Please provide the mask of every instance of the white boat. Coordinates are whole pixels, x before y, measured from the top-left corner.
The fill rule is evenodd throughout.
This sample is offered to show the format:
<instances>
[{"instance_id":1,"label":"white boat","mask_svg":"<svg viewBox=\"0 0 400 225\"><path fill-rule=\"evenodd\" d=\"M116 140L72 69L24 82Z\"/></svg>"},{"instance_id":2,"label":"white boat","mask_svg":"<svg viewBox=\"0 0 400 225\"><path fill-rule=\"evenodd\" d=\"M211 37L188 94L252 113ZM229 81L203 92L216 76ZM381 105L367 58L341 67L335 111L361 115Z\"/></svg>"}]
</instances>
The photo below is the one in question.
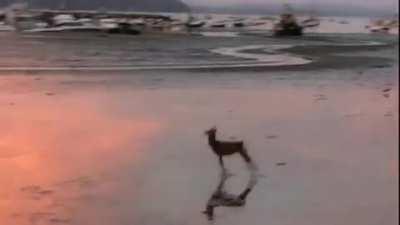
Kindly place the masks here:
<instances>
[{"instance_id":1,"label":"white boat","mask_svg":"<svg viewBox=\"0 0 400 225\"><path fill-rule=\"evenodd\" d=\"M67 14L61 14L53 17L53 22L55 26L59 26L63 25L74 24L79 23L75 18L73 15Z\"/></svg>"},{"instance_id":2,"label":"white boat","mask_svg":"<svg viewBox=\"0 0 400 225\"><path fill-rule=\"evenodd\" d=\"M129 22L130 24L138 26L144 26L146 25L146 21L142 18L137 18L139 19L131 19Z\"/></svg>"},{"instance_id":3,"label":"white boat","mask_svg":"<svg viewBox=\"0 0 400 225\"><path fill-rule=\"evenodd\" d=\"M15 31L15 28L12 26L0 21L0 32L6 32Z\"/></svg>"},{"instance_id":4,"label":"white boat","mask_svg":"<svg viewBox=\"0 0 400 225\"><path fill-rule=\"evenodd\" d=\"M99 30L112 34L123 34L138 35L142 33L142 31L141 27L136 24L131 24L130 21L123 19L105 18L107 19L101 19L98 28Z\"/></svg>"},{"instance_id":5,"label":"white boat","mask_svg":"<svg viewBox=\"0 0 400 225\"><path fill-rule=\"evenodd\" d=\"M187 27L192 28L199 28L203 27L206 23L207 22L199 20L197 21L192 21L185 24Z\"/></svg>"},{"instance_id":6,"label":"white boat","mask_svg":"<svg viewBox=\"0 0 400 225\"><path fill-rule=\"evenodd\" d=\"M386 34L390 33L390 28L386 27L374 26L375 27L370 27L369 30L371 33L377 33Z\"/></svg>"},{"instance_id":7,"label":"white boat","mask_svg":"<svg viewBox=\"0 0 400 225\"><path fill-rule=\"evenodd\" d=\"M93 25L94 23L92 19L88 18L79 18L81 19L77 19L76 22L77 23L83 25Z\"/></svg>"},{"instance_id":8,"label":"white boat","mask_svg":"<svg viewBox=\"0 0 400 225\"><path fill-rule=\"evenodd\" d=\"M202 27L207 23L203 20L197 19L193 16L190 13L188 16L188 19L186 23L185 24L186 27L189 28L200 28Z\"/></svg>"},{"instance_id":9,"label":"white boat","mask_svg":"<svg viewBox=\"0 0 400 225\"><path fill-rule=\"evenodd\" d=\"M105 30L114 29L118 28L118 20L113 18L106 18L104 19L100 19L99 23L100 29Z\"/></svg>"},{"instance_id":10,"label":"white boat","mask_svg":"<svg viewBox=\"0 0 400 225\"><path fill-rule=\"evenodd\" d=\"M372 33L379 33L386 34L391 33L392 30L398 30L399 25L398 20L376 20L378 21L373 21L371 24L366 26L367 29Z\"/></svg>"},{"instance_id":11,"label":"white boat","mask_svg":"<svg viewBox=\"0 0 400 225\"><path fill-rule=\"evenodd\" d=\"M68 32L77 31L81 32L88 31L99 31L100 29L99 27L95 25L91 19L87 18L83 18L77 19L71 15L67 14L62 14L54 16L53 21L54 26L49 26L49 24L42 22L35 23L35 24L34 28L25 30L23 31L26 32L32 33L35 32Z\"/></svg>"},{"instance_id":12,"label":"white boat","mask_svg":"<svg viewBox=\"0 0 400 225\"><path fill-rule=\"evenodd\" d=\"M215 28L224 28L228 25L224 22L226 21L219 21L212 23L210 26L210 27Z\"/></svg>"}]
</instances>

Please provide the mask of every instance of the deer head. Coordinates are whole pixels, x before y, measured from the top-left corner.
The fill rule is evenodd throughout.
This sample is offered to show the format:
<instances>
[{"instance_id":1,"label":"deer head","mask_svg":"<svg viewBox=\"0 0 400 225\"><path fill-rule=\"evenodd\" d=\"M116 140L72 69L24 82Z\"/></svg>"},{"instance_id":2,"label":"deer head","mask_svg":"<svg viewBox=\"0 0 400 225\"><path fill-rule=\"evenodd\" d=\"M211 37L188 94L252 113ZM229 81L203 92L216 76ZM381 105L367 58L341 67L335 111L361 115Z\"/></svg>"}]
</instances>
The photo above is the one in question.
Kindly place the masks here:
<instances>
[{"instance_id":1,"label":"deer head","mask_svg":"<svg viewBox=\"0 0 400 225\"><path fill-rule=\"evenodd\" d=\"M205 135L212 135L216 133L217 131L217 130L216 126L214 126L210 129L205 131Z\"/></svg>"}]
</instances>

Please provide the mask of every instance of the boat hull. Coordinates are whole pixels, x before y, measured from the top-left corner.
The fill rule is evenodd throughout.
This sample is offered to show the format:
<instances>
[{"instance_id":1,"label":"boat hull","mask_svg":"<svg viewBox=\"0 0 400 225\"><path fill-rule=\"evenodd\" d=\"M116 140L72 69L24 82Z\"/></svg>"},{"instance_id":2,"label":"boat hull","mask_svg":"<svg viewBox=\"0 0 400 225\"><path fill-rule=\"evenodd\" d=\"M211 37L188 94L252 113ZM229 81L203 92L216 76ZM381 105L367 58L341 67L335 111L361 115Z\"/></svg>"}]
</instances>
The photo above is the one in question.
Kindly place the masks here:
<instances>
[{"instance_id":1,"label":"boat hull","mask_svg":"<svg viewBox=\"0 0 400 225\"><path fill-rule=\"evenodd\" d=\"M303 34L303 27L299 26L292 26L294 27L289 27L281 29L275 29L274 31L274 35L277 36L302 36Z\"/></svg>"}]
</instances>

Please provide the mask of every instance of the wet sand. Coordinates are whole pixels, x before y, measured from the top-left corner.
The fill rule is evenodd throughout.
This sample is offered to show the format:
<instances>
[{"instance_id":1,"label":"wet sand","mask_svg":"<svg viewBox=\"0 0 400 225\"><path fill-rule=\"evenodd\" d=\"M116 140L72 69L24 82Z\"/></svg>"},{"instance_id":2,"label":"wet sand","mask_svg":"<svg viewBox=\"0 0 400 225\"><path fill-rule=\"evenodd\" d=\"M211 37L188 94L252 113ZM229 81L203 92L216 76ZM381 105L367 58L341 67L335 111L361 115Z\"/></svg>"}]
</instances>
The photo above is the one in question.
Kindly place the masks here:
<instances>
[{"instance_id":1,"label":"wet sand","mask_svg":"<svg viewBox=\"0 0 400 225\"><path fill-rule=\"evenodd\" d=\"M243 138L263 174L244 208L216 210L216 224L324 224L395 224L397 220L398 144L398 84L394 80L345 82L341 81L292 81L278 80L273 84L247 85L242 81L233 82L232 86L223 84L191 84L185 88L169 86L168 75L164 81L147 80L149 84L131 87L130 82L144 82L140 78L125 76L102 77L40 76L1 76L0 112L1 164L0 218L3 224L55 224L59 223L83 225L116 224L209 224L201 213L218 180L218 162L208 147L203 131L213 125L218 125L221 139ZM226 162L235 175L229 185L231 191L239 191L246 182L245 167L237 156ZM384 97L382 91L391 88L389 97Z\"/></svg>"},{"instance_id":2,"label":"wet sand","mask_svg":"<svg viewBox=\"0 0 400 225\"><path fill-rule=\"evenodd\" d=\"M0 76L0 224L11 225L52 224L95 225L179 225L224 224L281 225L338 224L367 225L380 224L393 225L398 223L398 87L398 64L379 68L365 67L335 69L329 68L294 72L290 70L270 74L259 71L212 73L180 71L86 74L60 73L56 75L50 74L16 72ZM214 125L218 127L218 138L226 140L244 140L250 154L258 164L260 176L257 184L249 195L245 207L233 208L216 208L214 221L210 222L202 212L218 183L219 172L218 161L208 146L204 131ZM247 184L248 174L246 167L237 155L225 160L228 169L235 175L228 180L226 187L229 192L240 193Z\"/></svg>"}]
</instances>

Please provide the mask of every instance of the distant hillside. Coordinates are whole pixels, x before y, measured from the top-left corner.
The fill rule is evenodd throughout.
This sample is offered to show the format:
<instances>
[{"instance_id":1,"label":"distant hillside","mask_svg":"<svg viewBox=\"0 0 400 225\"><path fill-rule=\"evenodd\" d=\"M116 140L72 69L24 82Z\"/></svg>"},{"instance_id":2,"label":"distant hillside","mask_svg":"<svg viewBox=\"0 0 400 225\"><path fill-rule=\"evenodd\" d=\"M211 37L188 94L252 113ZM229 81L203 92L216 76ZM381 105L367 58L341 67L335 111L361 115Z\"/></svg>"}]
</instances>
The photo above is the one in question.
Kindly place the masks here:
<instances>
[{"instance_id":1,"label":"distant hillside","mask_svg":"<svg viewBox=\"0 0 400 225\"><path fill-rule=\"evenodd\" d=\"M153 12L157 11L164 12L185 12L189 10L189 7L180 0L29 0L30 4L30 8L51 9L71 9L92 10L105 9L109 10L132 11L148 11ZM14 2L22 2L18 0L0 0L0 7L6 6Z\"/></svg>"}]
</instances>

